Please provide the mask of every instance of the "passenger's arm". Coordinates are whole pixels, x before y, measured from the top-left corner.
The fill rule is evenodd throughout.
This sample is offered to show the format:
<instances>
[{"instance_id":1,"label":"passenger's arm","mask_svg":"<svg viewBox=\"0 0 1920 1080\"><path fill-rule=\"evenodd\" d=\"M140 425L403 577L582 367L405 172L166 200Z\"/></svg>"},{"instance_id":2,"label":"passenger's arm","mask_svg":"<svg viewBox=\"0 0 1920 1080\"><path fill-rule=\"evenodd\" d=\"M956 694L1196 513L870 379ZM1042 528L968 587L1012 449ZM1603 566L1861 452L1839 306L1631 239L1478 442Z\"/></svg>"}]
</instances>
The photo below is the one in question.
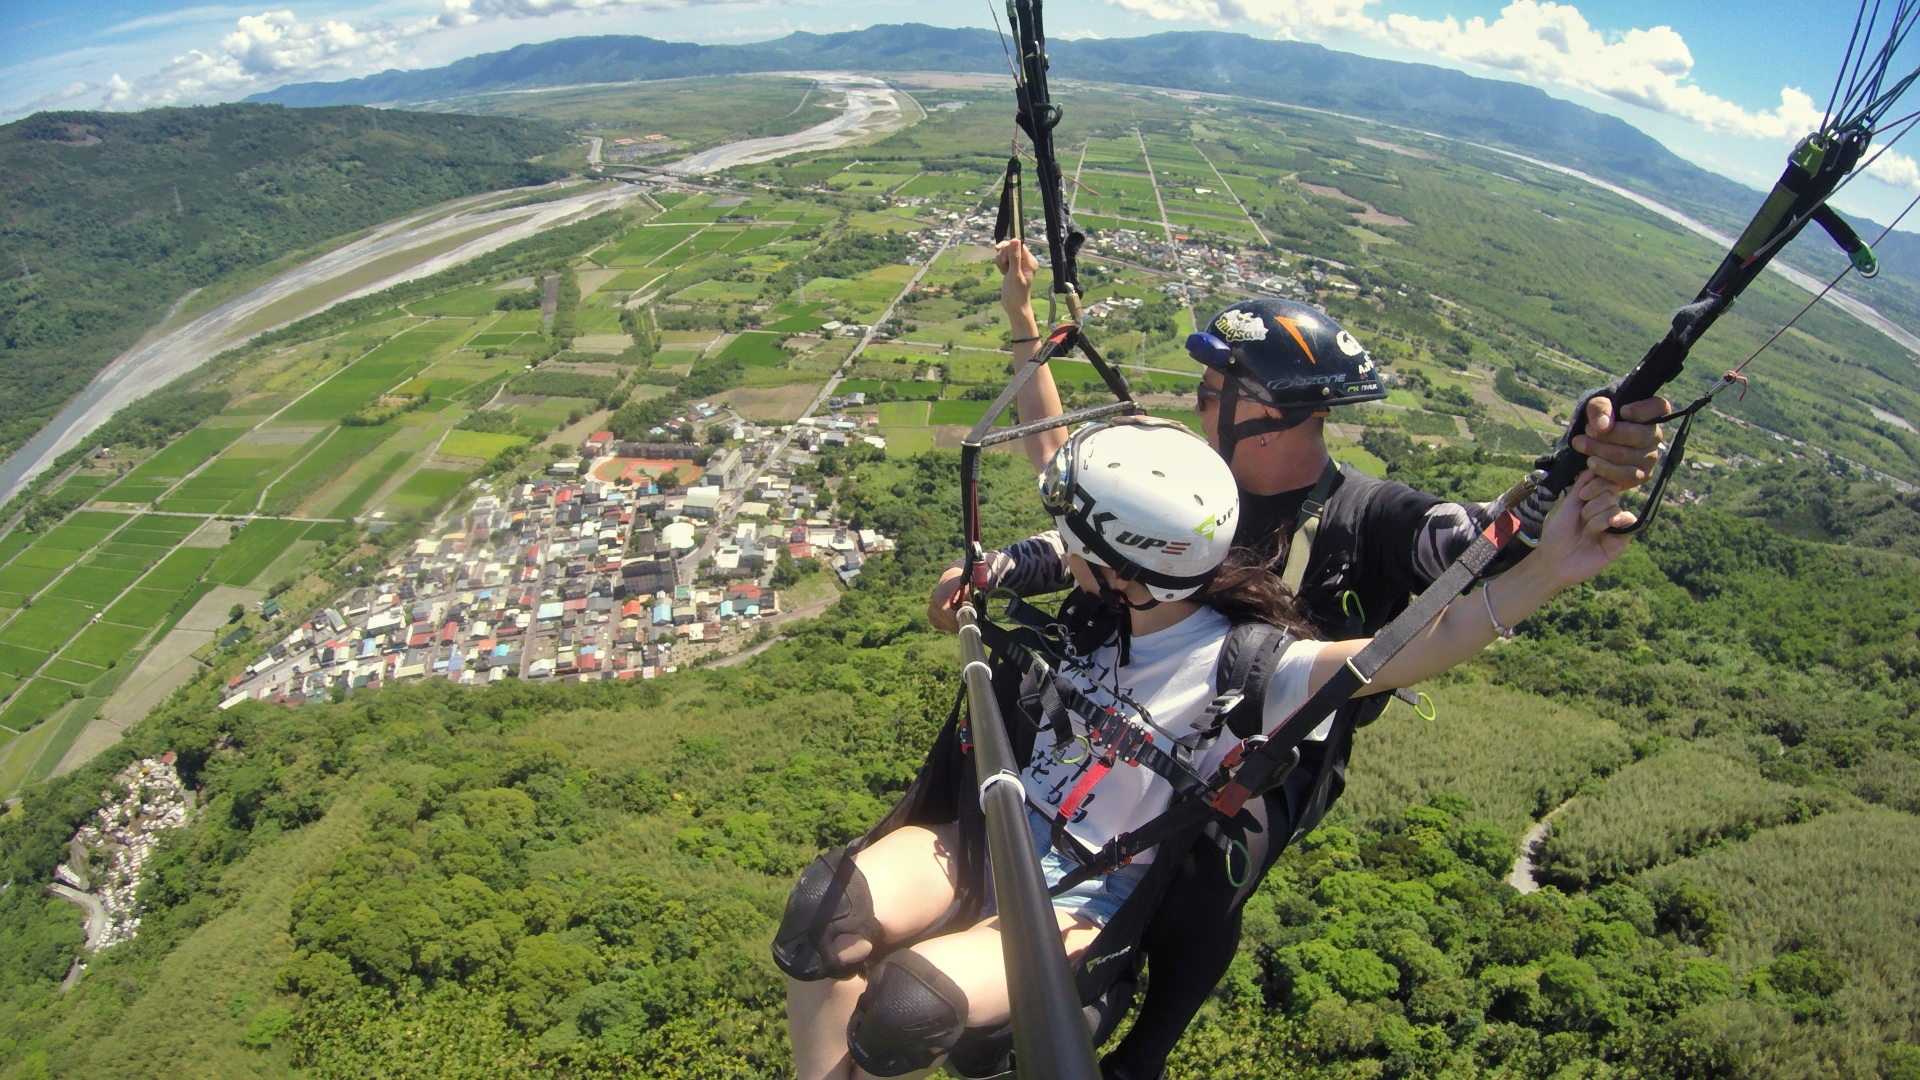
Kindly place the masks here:
<instances>
[{"instance_id":1,"label":"passenger's arm","mask_svg":"<svg viewBox=\"0 0 1920 1080\"><path fill-rule=\"evenodd\" d=\"M1073 587L1074 583L1067 561L1066 550L1057 532L1049 531L986 554L989 588L1006 589L1024 597L1062 591ZM957 608L962 599L962 578L965 560L958 560L944 571L930 602L928 617L935 629L957 633Z\"/></svg>"},{"instance_id":2,"label":"passenger's arm","mask_svg":"<svg viewBox=\"0 0 1920 1080\"><path fill-rule=\"evenodd\" d=\"M1013 365L1016 371L1039 351L1044 333L1037 323L1031 300L1031 292L1038 265L1036 258L1020 240L1009 239L996 245L995 261L1003 276L1001 303L1011 327ZM1024 422L1056 416L1064 411L1051 370L1043 366L1021 389L1016 400L1020 420ZM1066 429L1051 429L1023 440L1025 450L1037 474L1043 471L1057 449L1068 439Z\"/></svg>"},{"instance_id":3,"label":"passenger's arm","mask_svg":"<svg viewBox=\"0 0 1920 1080\"><path fill-rule=\"evenodd\" d=\"M1622 554L1630 538L1607 533L1608 527L1630 525L1636 518L1620 509L1617 494L1609 489L1584 502L1572 494L1585 489L1591 474L1584 472L1547 517L1540 545L1531 556L1482 589L1456 599L1354 696L1366 696L1409 686L1440 673L1472 657L1498 636L1494 621L1511 630L1555 595L1598 574ZM1357 639L1325 644L1315 660L1310 683L1314 691L1372 640Z\"/></svg>"}]
</instances>

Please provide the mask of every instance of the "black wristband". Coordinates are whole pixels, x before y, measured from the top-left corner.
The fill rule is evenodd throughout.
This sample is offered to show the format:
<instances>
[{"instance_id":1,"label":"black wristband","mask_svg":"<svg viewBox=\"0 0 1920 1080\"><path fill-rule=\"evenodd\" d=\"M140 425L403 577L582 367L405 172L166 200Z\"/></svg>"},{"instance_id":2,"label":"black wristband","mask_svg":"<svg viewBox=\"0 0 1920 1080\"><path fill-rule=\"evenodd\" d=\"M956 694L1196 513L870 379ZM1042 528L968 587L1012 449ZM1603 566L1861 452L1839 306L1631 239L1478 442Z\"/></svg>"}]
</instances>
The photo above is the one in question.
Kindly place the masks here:
<instances>
[{"instance_id":1,"label":"black wristband","mask_svg":"<svg viewBox=\"0 0 1920 1080\"><path fill-rule=\"evenodd\" d=\"M1036 342L1042 338L1038 335L1027 337L1010 339L1010 344L1020 344Z\"/></svg>"}]
</instances>

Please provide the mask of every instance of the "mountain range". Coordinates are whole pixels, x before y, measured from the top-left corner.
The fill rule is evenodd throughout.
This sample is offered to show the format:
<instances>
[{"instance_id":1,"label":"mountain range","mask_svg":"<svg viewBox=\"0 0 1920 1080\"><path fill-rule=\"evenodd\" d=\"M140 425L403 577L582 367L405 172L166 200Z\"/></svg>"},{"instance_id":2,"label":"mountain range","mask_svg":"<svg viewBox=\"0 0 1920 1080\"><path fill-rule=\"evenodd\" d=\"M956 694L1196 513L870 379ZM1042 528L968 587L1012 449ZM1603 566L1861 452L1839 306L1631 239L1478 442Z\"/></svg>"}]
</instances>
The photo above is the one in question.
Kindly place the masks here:
<instances>
[{"instance_id":1,"label":"mountain range","mask_svg":"<svg viewBox=\"0 0 1920 1080\"><path fill-rule=\"evenodd\" d=\"M1664 201L1726 232L1737 234L1760 201L1755 190L1686 161L1627 122L1551 96L1535 86L1472 76L1446 68L1363 57L1304 42L1266 40L1225 32L1173 32L1134 38L1050 41L1048 50L1054 77L1226 94L1326 110L1503 148L1580 170ZM983 29L900 24L832 34L795 33L775 40L742 45L703 45L633 36L567 38L469 57L436 69L387 72L340 82L289 84L247 99L290 106L422 104L502 91L554 86L798 70L1005 72L1007 63L1000 37ZM1920 329L1920 236L1893 232L1880 247L1886 269L1876 282L1851 282L1848 289L1914 329ZM1813 239L1795 245L1790 261L1817 275L1832 275L1845 263L1816 230ZM1881 226L1862 220L1855 225L1864 236L1876 236Z\"/></svg>"}]
</instances>

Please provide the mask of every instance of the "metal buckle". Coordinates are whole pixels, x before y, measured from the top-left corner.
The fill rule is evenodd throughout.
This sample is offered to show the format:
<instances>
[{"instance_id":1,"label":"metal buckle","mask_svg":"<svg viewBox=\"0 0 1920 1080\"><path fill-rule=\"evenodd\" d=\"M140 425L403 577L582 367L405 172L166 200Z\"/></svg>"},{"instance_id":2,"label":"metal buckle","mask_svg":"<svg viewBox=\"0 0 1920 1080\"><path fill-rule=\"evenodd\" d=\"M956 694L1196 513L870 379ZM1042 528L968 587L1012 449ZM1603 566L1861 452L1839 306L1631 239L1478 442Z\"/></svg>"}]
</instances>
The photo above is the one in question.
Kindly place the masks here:
<instances>
[{"instance_id":1,"label":"metal buckle","mask_svg":"<svg viewBox=\"0 0 1920 1080\"><path fill-rule=\"evenodd\" d=\"M1237 707L1245 698L1244 693L1236 690L1221 694L1213 699L1206 708L1206 715L1222 715Z\"/></svg>"}]
</instances>

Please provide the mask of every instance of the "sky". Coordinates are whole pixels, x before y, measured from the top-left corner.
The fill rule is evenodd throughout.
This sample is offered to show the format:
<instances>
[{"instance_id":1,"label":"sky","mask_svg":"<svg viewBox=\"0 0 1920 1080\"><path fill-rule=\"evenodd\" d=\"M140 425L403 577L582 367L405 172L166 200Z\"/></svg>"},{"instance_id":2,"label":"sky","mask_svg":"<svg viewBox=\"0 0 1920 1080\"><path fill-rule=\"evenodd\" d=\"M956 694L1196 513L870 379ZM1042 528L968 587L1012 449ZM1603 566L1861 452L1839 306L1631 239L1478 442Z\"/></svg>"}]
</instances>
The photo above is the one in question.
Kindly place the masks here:
<instances>
[{"instance_id":1,"label":"sky","mask_svg":"<svg viewBox=\"0 0 1920 1080\"><path fill-rule=\"evenodd\" d=\"M1792 143L1819 123L1854 22L1858 0L1575 0L1048 0L1046 22L1053 37L1126 37L1176 30L1221 30L1307 41L1375 57L1442 65L1478 76L1530 83L1547 93L1620 117L1690 161L1757 188L1771 186ZM184 0L6 0L0 12L0 122L43 109L129 108L235 100L288 82L329 81L395 68L423 68L524 43L595 34L633 34L713 44L762 40L801 30L832 33L883 23L920 22L943 26L991 26L988 6L931 0L303 0L203 4ZM1920 193L1920 168L1903 145L1888 152L1835 202L1884 224ZM1903 58L1920 66L1920 41ZM1900 226L1920 232L1920 212Z\"/></svg>"}]
</instances>

